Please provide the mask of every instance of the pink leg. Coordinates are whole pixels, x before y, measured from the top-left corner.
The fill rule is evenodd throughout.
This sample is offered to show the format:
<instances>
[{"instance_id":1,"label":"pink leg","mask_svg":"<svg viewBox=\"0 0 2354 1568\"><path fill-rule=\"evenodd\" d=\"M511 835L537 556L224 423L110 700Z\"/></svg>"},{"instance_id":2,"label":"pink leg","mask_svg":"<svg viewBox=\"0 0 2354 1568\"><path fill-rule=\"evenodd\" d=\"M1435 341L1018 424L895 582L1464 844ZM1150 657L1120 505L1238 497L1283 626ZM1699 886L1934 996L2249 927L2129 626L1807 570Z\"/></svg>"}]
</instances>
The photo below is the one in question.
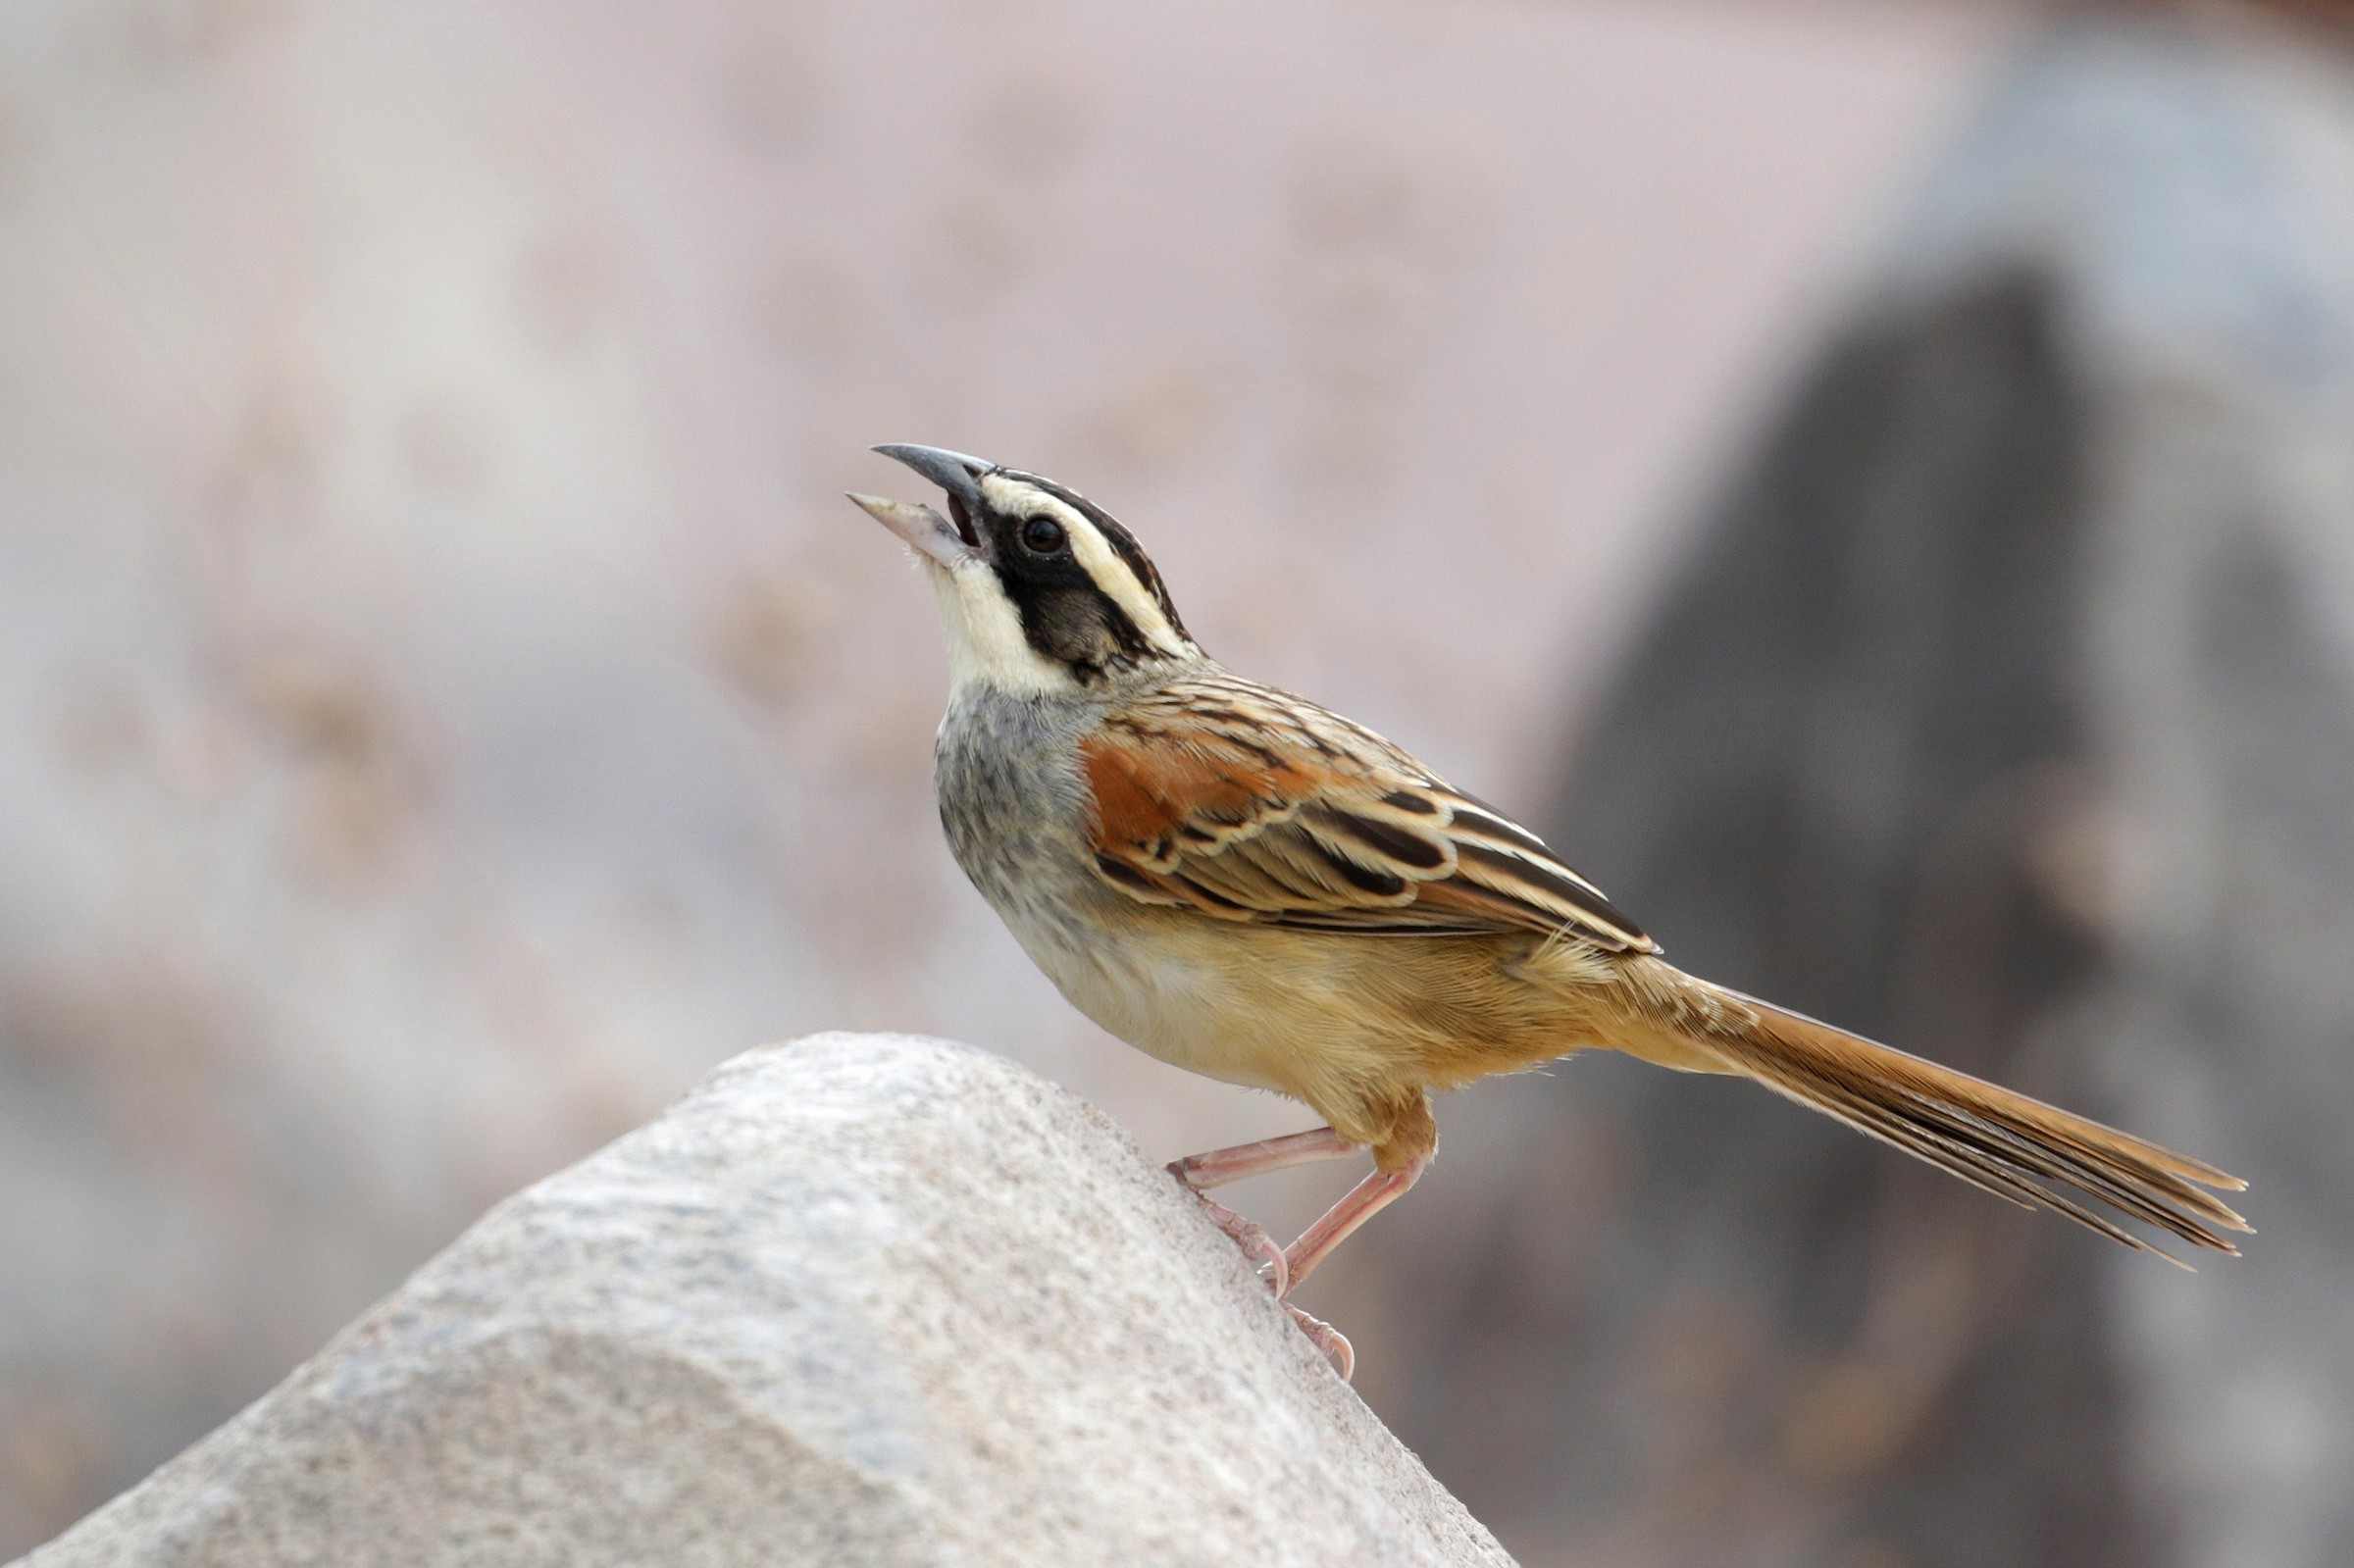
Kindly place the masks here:
<instances>
[{"instance_id":1,"label":"pink leg","mask_svg":"<svg viewBox=\"0 0 2354 1568\"><path fill-rule=\"evenodd\" d=\"M1181 1158L1167 1167L1184 1184L1198 1192L1252 1177L1299 1165L1345 1157L1358 1148L1328 1127Z\"/></svg>"},{"instance_id":2,"label":"pink leg","mask_svg":"<svg viewBox=\"0 0 2354 1568\"><path fill-rule=\"evenodd\" d=\"M1290 1287L1298 1287L1332 1250L1382 1208L1411 1189L1429 1162L1426 1157L1416 1159L1404 1170L1393 1174L1374 1173L1366 1177L1296 1240L1285 1254Z\"/></svg>"},{"instance_id":3,"label":"pink leg","mask_svg":"<svg viewBox=\"0 0 2354 1568\"><path fill-rule=\"evenodd\" d=\"M1171 1163L1168 1168L1198 1198L1206 1216L1248 1255L1257 1261L1273 1291L1281 1298L1291 1286L1286 1255L1260 1227L1206 1196L1206 1189L1268 1172L1348 1155L1356 1148L1328 1127L1186 1157Z\"/></svg>"},{"instance_id":4,"label":"pink leg","mask_svg":"<svg viewBox=\"0 0 2354 1568\"><path fill-rule=\"evenodd\" d=\"M1293 1166L1345 1157L1357 1149L1329 1127L1188 1157L1167 1167L1198 1198L1209 1218L1249 1255L1263 1259L1261 1271L1295 1323L1326 1356L1344 1382L1353 1377L1355 1354L1349 1340L1337 1330L1282 1298L1350 1235L1414 1185L1428 1162L1419 1158L1401 1173L1369 1175L1312 1225L1290 1249L1277 1249L1260 1227L1206 1197L1205 1189Z\"/></svg>"}]
</instances>

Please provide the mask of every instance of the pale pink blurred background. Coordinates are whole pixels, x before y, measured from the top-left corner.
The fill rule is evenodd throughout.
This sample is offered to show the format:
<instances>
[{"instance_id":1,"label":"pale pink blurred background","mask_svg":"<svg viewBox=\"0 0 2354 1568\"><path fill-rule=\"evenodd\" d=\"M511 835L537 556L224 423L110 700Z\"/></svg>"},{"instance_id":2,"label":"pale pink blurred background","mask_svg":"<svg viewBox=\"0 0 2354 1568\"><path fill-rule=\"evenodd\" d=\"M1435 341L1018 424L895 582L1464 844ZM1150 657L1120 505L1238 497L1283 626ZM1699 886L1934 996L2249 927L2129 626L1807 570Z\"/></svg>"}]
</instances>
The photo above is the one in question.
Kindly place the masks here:
<instances>
[{"instance_id":1,"label":"pale pink blurred background","mask_svg":"<svg viewBox=\"0 0 2354 1568\"><path fill-rule=\"evenodd\" d=\"M0 11L0 1556L41 1540L229 1415L496 1198L649 1116L717 1060L760 1041L830 1027L939 1032L1003 1049L1103 1105L1155 1158L1305 1125L1302 1109L1165 1070L1085 1026L1034 974L940 846L926 770L945 676L928 593L843 488L915 492L868 444L931 441L1049 473L1090 493L1139 530L1211 650L1385 730L1508 807L1542 810L1576 714L1636 624L1694 514L2023 21L2005 9L1876 3L1206 3L1164 12L1103 0L586 5L299 0L22 0ZM1278 1227L1311 1213L1333 1183L1303 1175L1250 1199Z\"/></svg>"}]
</instances>

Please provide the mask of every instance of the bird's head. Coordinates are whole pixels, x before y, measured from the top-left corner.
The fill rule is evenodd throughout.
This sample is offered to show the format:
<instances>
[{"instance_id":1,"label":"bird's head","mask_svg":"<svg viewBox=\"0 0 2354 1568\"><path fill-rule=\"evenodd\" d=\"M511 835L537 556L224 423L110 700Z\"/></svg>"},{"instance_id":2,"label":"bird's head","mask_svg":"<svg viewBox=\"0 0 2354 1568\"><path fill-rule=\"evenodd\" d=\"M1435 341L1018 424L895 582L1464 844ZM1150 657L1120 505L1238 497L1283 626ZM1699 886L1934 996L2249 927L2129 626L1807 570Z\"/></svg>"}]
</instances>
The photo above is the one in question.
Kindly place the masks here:
<instances>
[{"instance_id":1,"label":"bird's head","mask_svg":"<svg viewBox=\"0 0 2354 1568\"><path fill-rule=\"evenodd\" d=\"M1157 663L1193 661L1203 656L1187 632L1155 568L1129 531L1100 508L1051 481L941 449L895 443L874 448L942 486L948 516L925 506L852 493L849 498L914 549L937 587L955 687L984 686L1025 694L1087 691Z\"/></svg>"}]
</instances>

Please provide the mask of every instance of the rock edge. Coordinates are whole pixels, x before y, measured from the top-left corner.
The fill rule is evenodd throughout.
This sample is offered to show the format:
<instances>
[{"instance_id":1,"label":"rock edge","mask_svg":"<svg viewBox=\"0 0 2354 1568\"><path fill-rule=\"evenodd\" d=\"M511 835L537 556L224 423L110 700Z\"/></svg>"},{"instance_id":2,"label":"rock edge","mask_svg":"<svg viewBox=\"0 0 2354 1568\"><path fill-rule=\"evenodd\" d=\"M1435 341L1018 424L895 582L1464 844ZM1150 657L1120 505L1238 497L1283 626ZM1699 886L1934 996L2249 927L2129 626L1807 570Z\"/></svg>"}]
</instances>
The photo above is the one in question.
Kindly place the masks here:
<instances>
[{"instance_id":1,"label":"rock edge","mask_svg":"<svg viewBox=\"0 0 2354 1568\"><path fill-rule=\"evenodd\" d=\"M21 1568L117 1564L1509 1564L1506 1553L1337 1378L1191 1202L1101 1114L1006 1060L967 1046L907 1037L827 1034L735 1057L662 1118L502 1203L255 1405L21 1564Z\"/></svg>"}]
</instances>

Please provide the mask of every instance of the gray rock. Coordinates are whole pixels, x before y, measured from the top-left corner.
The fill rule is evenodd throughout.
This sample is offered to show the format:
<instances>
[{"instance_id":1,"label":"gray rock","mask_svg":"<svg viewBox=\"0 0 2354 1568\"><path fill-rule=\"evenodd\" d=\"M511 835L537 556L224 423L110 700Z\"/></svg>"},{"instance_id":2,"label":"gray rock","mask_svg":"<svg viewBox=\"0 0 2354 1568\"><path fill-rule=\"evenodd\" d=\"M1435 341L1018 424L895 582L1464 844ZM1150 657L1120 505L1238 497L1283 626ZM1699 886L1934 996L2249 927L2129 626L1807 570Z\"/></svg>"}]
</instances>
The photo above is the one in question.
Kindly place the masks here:
<instances>
[{"instance_id":1,"label":"gray rock","mask_svg":"<svg viewBox=\"0 0 2354 1568\"><path fill-rule=\"evenodd\" d=\"M1402 1340L1458 1352L1382 1392L1402 1431L1532 1563L1632 1539L1645 1568L1891 1561L1950 1568L2288 1568L2354 1560L2354 54L2231 14L2135 18L2109 7L2022 47L1934 178L1866 293L1718 506L1580 739L1581 765L1546 834L1690 969L2175 1144L2250 1180L2248 1257L2186 1276L2004 1205L1746 1087L1597 1059L1441 1114L1446 1138L1480 1148L1486 1212L1438 1182L1354 1245Z\"/></svg>"},{"instance_id":2,"label":"gray rock","mask_svg":"<svg viewBox=\"0 0 2354 1568\"><path fill-rule=\"evenodd\" d=\"M24 1568L148 1563L846 1564L1504 1564L1507 1555L1335 1376L1189 1200L1103 1117L1047 1082L980 1050L914 1037L832 1034L738 1057L665 1117L505 1202L260 1402L24 1563Z\"/></svg>"}]
</instances>

